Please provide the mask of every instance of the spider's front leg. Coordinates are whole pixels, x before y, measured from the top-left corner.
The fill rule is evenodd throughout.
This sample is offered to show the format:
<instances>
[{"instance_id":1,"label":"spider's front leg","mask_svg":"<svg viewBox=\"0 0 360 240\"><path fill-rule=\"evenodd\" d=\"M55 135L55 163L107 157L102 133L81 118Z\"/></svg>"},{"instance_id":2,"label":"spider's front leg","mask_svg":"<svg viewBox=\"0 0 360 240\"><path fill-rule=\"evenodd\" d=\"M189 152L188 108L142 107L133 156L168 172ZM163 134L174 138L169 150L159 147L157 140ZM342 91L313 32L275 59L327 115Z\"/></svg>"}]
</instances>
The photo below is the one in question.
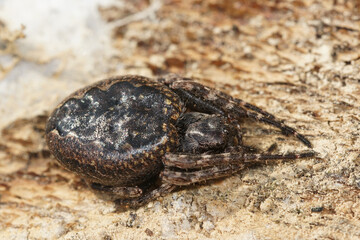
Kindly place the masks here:
<instances>
[{"instance_id":1,"label":"spider's front leg","mask_svg":"<svg viewBox=\"0 0 360 240\"><path fill-rule=\"evenodd\" d=\"M267 112L255 106L238 99L232 97L224 93L189 80L189 79L182 80L181 78L170 78L161 80L166 84L182 98L184 102L186 102L188 108L196 111L227 116L231 119L240 119L245 117L271 125L272 125L280 129L284 135L293 135L306 145L306 146L311 147L311 143L306 137L299 133L294 129L286 125Z\"/></svg>"},{"instance_id":2,"label":"spider's front leg","mask_svg":"<svg viewBox=\"0 0 360 240\"><path fill-rule=\"evenodd\" d=\"M229 176L243 169L248 165L256 163L264 163L264 161L292 160L302 158L306 158L315 156L315 152L309 152L297 154L293 153L289 154L257 154L238 152L228 152L230 153L210 154L191 154L181 153L175 154L171 153L167 153L163 162L164 162L165 168L162 174L163 181L176 185L186 185Z\"/></svg>"},{"instance_id":3,"label":"spider's front leg","mask_svg":"<svg viewBox=\"0 0 360 240\"><path fill-rule=\"evenodd\" d=\"M245 165L241 164L236 165L220 166L215 166L208 168L195 171L190 171L192 172L181 170L177 170L167 167L166 166L162 174L162 177L165 182L175 185L182 186L193 184L219 178L230 176L243 169Z\"/></svg>"},{"instance_id":4,"label":"spider's front leg","mask_svg":"<svg viewBox=\"0 0 360 240\"><path fill-rule=\"evenodd\" d=\"M201 84L194 82L194 80L190 78L185 78L175 74L170 74L166 76L161 78L156 79L160 82L166 85L171 86L175 89L178 89L177 83L180 82L183 84L186 82L185 84L186 86L186 83L191 84L196 83L194 84L202 86ZM275 116L255 106L240 99L238 99L230 97L235 103L243 108L251 110L260 114L267 117L268 118L273 119L276 117ZM219 91L215 91L216 92L225 98L229 97L228 95ZM208 90L214 91L214 89L213 89L206 87L204 87Z\"/></svg>"}]
</instances>

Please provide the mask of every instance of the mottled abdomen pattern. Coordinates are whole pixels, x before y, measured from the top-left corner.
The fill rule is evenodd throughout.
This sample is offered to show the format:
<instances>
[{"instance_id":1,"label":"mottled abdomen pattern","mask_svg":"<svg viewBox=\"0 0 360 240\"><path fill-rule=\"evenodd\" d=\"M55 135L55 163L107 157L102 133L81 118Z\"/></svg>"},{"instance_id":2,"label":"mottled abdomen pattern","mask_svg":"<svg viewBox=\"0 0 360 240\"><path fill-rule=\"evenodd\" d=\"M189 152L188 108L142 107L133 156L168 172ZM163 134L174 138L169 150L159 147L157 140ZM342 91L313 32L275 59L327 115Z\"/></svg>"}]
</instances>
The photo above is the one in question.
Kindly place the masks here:
<instances>
[{"instance_id":1,"label":"mottled abdomen pattern","mask_svg":"<svg viewBox=\"0 0 360 240\"><path fill-rule=\"evenodd\" d=\"M49 120L46 130L48 144L57 159L67 168L78 173L86 179L92 182L111 185L131 186L145 181L143 180L160 173L162 166L161 160L165 152L173 151L178 145L178 138L175 124L182 111L182 106L178 96L163 85L152 81L144 77L125 76L100 82L76 92L62 102L55 110ZM137 167L141 164L148 166L144 172L144 167Z\"/></svg>"}]
</instances>

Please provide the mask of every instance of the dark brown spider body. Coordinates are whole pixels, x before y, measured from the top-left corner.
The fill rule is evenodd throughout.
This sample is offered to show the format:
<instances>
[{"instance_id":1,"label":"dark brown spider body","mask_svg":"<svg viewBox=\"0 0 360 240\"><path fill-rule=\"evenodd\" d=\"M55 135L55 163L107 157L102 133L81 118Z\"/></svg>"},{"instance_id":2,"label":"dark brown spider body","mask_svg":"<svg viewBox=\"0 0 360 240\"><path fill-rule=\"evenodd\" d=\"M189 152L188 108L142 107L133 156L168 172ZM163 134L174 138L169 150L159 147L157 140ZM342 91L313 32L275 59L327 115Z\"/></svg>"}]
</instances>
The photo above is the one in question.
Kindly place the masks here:
<instances>
[{"instance_id":1,"label":"dark brown spider body","mask_svg":"<svg viewBox=\"0 0 360 240\"><path fill-rule=\"evenodd\" d=\"M52 114L48 122L46 130L49 148L62 165L79 174L88 181L113 186L137 186L160 172L162 168L162 158L165 152L174 152L178 146L178 137L175 125L183 107L178 96L163 85L142 77L126 77L116 78L97 83L74 93L61 103Z\"/></svg>"},{"instance_id":2,"label":"dark brown spider body","mask_svg":"<svg viewBox=\"0 0 360 240\"><path fill-rule=\"evenodd\" d=\"M305 144L311 146L310 142L302 135L279 121L272 115L250 104L234 98L226 94L204 86L189 79L174 77L160 78L155 81L141 76L121 76L98 82L88 87L77 91L64 100L52 113L46 126L46 138L50 150L62 165L83 177L94 190L111 196L121 203L135 207L143 204L161 195L171 191L177 186L190 184L231 175L243 169L247 162L276 159L293 159L314 156L312 152L297 154L273 155L247 153L248 148L242 145L242 138L238 120L245 117L276 126L286 135L293 135Z\"/></svg>"}]
</instances>

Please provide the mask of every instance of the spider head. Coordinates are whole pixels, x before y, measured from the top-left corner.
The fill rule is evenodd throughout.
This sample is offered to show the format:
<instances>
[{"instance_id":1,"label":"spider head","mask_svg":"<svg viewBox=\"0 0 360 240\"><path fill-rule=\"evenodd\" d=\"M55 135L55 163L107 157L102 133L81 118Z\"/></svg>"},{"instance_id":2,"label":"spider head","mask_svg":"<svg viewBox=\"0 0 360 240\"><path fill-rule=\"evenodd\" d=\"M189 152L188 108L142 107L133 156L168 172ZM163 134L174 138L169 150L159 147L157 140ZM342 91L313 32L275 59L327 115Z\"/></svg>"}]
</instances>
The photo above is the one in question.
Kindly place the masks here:
<instances>
[{"instance_id":1,"label":"spider head","mask_svg":"<svg viewBox=\"0 0 360 240\"><path fill-rule=\"evenodd\" d=\"M180 132L182 136L181 146L182 152L194 153L217 152L223 152L228 147L238 143L237 136L235 129L228 121L226 118L218 115L211 115L202 113L194 112L185 113L179 121L178 125L180 128Z\"/></svg>"}]
</instances>

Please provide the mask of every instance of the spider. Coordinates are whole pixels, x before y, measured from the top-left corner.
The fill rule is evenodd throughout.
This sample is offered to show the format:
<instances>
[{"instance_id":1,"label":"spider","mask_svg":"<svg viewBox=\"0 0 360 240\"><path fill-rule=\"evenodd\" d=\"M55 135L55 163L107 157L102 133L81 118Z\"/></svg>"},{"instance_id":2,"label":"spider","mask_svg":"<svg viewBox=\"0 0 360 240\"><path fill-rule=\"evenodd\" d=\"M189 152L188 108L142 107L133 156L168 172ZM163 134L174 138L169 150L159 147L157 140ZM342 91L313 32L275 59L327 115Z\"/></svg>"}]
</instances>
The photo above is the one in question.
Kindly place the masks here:
<instances>
[{"instance_id":1,"label":"spider","mask_svg":"<svg viewBox=\"0 0 360 240\"><path fill-rule=\"evenodd\" d=\"M178 186L188 185L228 176L240 171L250 164L265 160L306 158L314 156L313 152L281 154L259 154L249 151L249 147L243 145L239 119L248 118L274 126L280 129L284 135L292 135L311 148L311 143L305 137L276 119L273 115L255 106L216 90L205 86L190 79L172 75L154 80L142 76L126 75L101 81L77 91L61 102L51 115L46 125L46 138L49 148L60 164L84 178L93 191L108 196L123 206L138 207L160 196L172 191Z\"/></svg>"}]
</instances>

